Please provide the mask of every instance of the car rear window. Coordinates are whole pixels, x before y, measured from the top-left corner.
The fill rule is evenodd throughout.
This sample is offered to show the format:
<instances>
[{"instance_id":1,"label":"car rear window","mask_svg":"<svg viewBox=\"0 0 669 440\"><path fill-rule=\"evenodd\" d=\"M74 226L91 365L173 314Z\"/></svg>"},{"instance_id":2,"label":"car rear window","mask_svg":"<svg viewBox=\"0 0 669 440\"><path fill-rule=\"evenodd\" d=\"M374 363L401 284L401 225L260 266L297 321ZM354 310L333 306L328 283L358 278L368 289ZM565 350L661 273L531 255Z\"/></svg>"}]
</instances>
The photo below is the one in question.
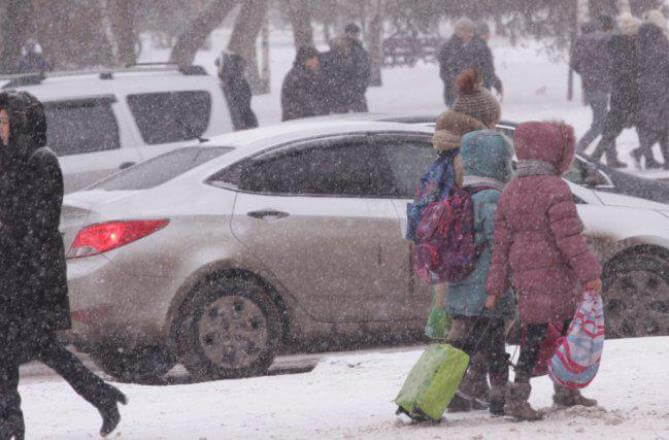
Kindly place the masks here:
<instances>
[{"instance_id":1,"label":"car rear window","mask_svg":"<svg viewBox=\"0 0 669 440\"><path fill-rule=\"evenodd\" d=\"M87 189L97 189L109 191L132 190L140 190L152 188L162 184L196 167L233 150L229 147L187 147L172 151L141 163L113 175L93 185Z\"/></svg>"},{"instance_id":2,"label":"car rear window","mask_svg":"<svg viewBox=\"0 0 669 440\"><path fill-rule=\"evenodd\" d=\"M197 138L203 135L208 128L212 104L212 100L208 91L202 90L185 91L128 95L127 102L136 121L142 137L145 142L150 145L183 141Z\"/></svg>"},{"instance_id":3,"label":"car rear window","mask_svg":"<svg viewBox=\"0 0 669 440\"><path fill-rule=\"evenodd\" d=\"M47 120L47 132L48 146L59 156L90 153L116 149L120 148L119 129L116 119L111 108L112 100L102 99L92 99L90 100L81 100L50 102L45 104L45 112Z\"/></svg>"}]
</instances>

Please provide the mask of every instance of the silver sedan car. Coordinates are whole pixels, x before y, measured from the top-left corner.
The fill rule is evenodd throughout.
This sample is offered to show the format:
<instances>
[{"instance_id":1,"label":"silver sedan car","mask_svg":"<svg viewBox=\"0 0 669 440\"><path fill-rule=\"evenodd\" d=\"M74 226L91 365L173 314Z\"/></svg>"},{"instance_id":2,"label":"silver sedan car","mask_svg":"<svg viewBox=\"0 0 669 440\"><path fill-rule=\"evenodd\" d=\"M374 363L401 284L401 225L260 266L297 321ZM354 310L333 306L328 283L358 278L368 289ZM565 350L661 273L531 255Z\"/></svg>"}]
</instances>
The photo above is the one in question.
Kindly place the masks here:
<instances>
[{"instance_id":1,"label":"silver sedan car","mask_svg":"<svg viewBox=\"0 0 669 440\"><path fill-rule=\"evenodd\" d=\"M89 353L107 373L126 379L163 374L178 361L199 378L235 377L265 373L282 344L302 344L325 338L420 332L431 302L430 289L413 276L410 243L402 238L407 202L413 198L417 182L436 155L431 146L432 127L399 123L336 120L332 121L304 121L224 135L204 143L176 150L127 169L82 191L65 196L62 224L68 260L68 278L74 325L68 336L82 350ZM577 165L569 175L570 185L593 245L606 265L605 279L609 332L618 336L669 333L669 288L667 282L669 246L669 205L589 189L584 181L606 182L606 176L585 175L599 171Z\"/></svg>"}]
</instances>

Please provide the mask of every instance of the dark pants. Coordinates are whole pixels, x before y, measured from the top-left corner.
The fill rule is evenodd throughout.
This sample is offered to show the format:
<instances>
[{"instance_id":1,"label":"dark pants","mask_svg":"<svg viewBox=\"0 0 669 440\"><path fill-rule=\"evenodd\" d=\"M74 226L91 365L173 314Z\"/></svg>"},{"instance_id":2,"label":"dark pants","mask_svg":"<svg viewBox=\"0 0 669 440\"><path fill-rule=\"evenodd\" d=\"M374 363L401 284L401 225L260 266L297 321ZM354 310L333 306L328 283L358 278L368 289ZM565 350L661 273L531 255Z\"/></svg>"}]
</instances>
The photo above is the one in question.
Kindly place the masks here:
<instances>
[{"instance_id":1,"label":"dark pants","mask_svg":"<svg viewBox=\"0 0 669 440\"><path fill-rule=\"evenodd\" d=\"M508 380L508 359L505 347L505 328L503 319L480 317L474 317L453 315L452 331L450 331L447 339L450 344L468 354L471 360L478 353L483 353L488 360L488 371L492 386L504 386Z\"/></svg>"},{"instance_id":2,"label":"dark pants","mask_svg":"<svg viewBox=\"0 0 669 440\"><path fill-rule=\"evenodd\" d=\"M650 162L656 162L653 156L652 147L657 143L659 143L665 164L669 164L669 133L660 131L660 132L639 127L638 130L639 144L639 153L644 156L646 160L646 165Z\"/></svg>"},{"instance_id":3,"label":"dark pants","mask_svg":"<svg viewBox=\"0 0 669 440\"><path fill-rule=\"evenodd\" d=\"M611 108L607 114L602 136L595 150L591 156L593 161L598 162L605 153L608 162L617 161L617 151L615 141L625 128L631 124L635 117L635 115L620 109Z\"/></svg>"},{"instance_id":4,"label":"dark pants","mask_svg":"<svg viewBox=\"0 0 669 440\"><path fill-rule=\"evenodd\" d=\"M584 152L595 139L603 133L605 125L607 113L609 96L607 92L592 92L587 94L587 100L592 110L593 117L591 125L589 129L580 140L577 145L577 152Z\"/></svg>"},{"instance_id":5,"label":"dark pants","mask_svg":"<svg viewBox=\"0 0 669 440\"><path fill-rule=\"evenodd\" d=\"M538 356L544 340L548 333L548 323L530 324L525 326L525 337L520 346L520 355L515 368L515 383L528 383L532 375L532 373L538 360ZM562 335L566 334L570 324L571 320L563 322Z\"/></svg>"},{"instance_id":6,"label":"dark pants","mask_svg":"<svg viewBox=\"0 0 669 440\"><path fill-rule=\"evenodd\" d=\"M8 343L4 341L1 349L0 370L0 423L13 419L22 418L22 412L20 407L21 399L18 392L19 372L19 365L34 360L38 360L48 366L65 379L76 392L95 407L99 407L105 398L109 387L106 383L87 368L56 339L55 335L51 332L33 340L22 340Z\"/></svg>"}]
</instances>

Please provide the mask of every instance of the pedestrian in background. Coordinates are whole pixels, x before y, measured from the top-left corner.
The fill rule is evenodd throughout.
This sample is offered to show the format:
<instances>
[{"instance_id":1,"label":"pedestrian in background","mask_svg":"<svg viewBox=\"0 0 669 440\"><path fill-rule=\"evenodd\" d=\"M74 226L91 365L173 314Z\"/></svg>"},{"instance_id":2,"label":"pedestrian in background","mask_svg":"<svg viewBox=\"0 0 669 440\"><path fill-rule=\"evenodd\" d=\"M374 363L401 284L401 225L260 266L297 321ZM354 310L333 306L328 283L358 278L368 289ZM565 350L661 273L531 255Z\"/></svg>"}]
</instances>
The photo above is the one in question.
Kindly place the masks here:
<instances>
[{"instance_id":1,"label":"pedestrian in background","mask_svg":"<svg viewBox=\"0 0 669 440\"><path fill-rule=\"evenodd\" d=\"M355 24L348 24L345 29L345 35L334 39L330 43L330 50L321 56L322 69L327 98L327 108L329 113L367 112L368 108L365 94L370 82L371 69L369 55L360 42L360 28Z\"/></svg>"},{"instance_id":2,"label":"pedestrian in background","mask_svg":"<svg viewBox=\"0 0 669 440\"><path fill-rule=\"evenodd\" d=\"M625 128L636 127L638 122L639 103L638 74L639 61L638 54L638 31L641 24L640 20L628 13L618 16L618 26L621 31L610 37L608 44L608 50L611 63L610 77L611 89L610 107L606 117L603 133L601 138L594 151L590 156L594 162L599 162L605 154L607 166L614 168L625 168L627 165L618 159L617 150L615 140Z\"/></svg>"},{"instance_id":3,"label":"pedestrian in background","mask_svg":"<svg viewBox=\"0 0 669 440\"><path fill-rule=\"evenodd\" d=\"M600 16L598 25L594 23L587 23L583 25L581 34L575 42L572 50L570 62L571 67L581 76L581 80L585 103L591 107L593 116L590 128L577 143L576 152L583 153L593 141L603 133L609 104L609 98L611 91L611 60L609 55L608 46L614 28L612 19L608 16Z\"/></svg>"},{"instance_id":4,"label":"pedestrian in background","mask_svg":"<svg viewBox=\"0 0 669 440\"><path fill-rule=\"evenodd\" d=\"M320 68L319 53L314 47L300 47L297 52L293 66L284 79L281 92L282 121L326 114L327 112L325 101L324 85Z\"/></svg>"},{"instance_id":5,"label":"pedestrian in background","mask_svg":"<svg viewBox=\"0 0 669 440\"><path fill-rule=\"evenodd\" d=\"M0 92L0 270L0 439L23 439L25 430L18 389L19 365L34 360L43 362L66 380L78 394L98 409L103 421L100 433L105 436L112 432L120 421L117 403L126 403L126 398L119 390L103 381L89 370L57 340L56 331L69 329L71 325L64 248L59 226L63 195L63 180L58 161L54 153L45 147L47 128L43 106L36 98L26 92Z\"/></svg>"},{"instance_id":6,"label":"pedestrian in background","mask_svg":"<svg viewBox=\"0 0 669 440\"><path fill-rule=\"evenodd\" d=\"M218 73L230 113L234 129L240 130L258 127L258 121L251 107L252 92L249 84L244 75L246 67L246 62L243 57L237 54L224 52L217 61L218 67Z\"/></svg>"},{"instance_id":7,"label":"pedestrian in background","mask_svg":"<svg viewBox=\"0 0 669 440\"><path fill-rule=\"evenodd\" d=\"M639 31L639 59L638 78L639 100L639 113L638 124L639 148L632 150L631 155L637 167L641 168L641 157L645 158L645 169L652 169L663 168L669 170L669 41L661 27L649 22L642 25ZM664 165L655 160L652 149L655 143L659 143L664 162Z\"/></svg>"},{"instance_id":8,"label":"pedestrian in background","mask_svg":"<svg viewBox=\"0 0 669 440\"><path fill-rule=\"evenodd\" d=\"M455 81L458 75L467 68L473 67L472 46L472 40L474 37L474 23L465 17L456 22L453 36L440 48L438 56L438 61L440 65L440 76L444 85L444 99L447 106L452 107L457 96L457 90L455 85Z\"/></svg>"},{"instance_id":9,"label":"pedestrian in background","mask_svg":"<svg viewBox=\"0 0 669 440\"><path fill-rule=\"evenodd\" d=\"M472 41L473 51L472 57L473 63L473 67L478 70L482 78L484 87L490 90L494 89L502 100L503 96L503 85L495 70L493 54L488 44L490 37L490 28L488 24L484 22L480 22L475 27L474 37Z\"/></svg>"}]
</instances>

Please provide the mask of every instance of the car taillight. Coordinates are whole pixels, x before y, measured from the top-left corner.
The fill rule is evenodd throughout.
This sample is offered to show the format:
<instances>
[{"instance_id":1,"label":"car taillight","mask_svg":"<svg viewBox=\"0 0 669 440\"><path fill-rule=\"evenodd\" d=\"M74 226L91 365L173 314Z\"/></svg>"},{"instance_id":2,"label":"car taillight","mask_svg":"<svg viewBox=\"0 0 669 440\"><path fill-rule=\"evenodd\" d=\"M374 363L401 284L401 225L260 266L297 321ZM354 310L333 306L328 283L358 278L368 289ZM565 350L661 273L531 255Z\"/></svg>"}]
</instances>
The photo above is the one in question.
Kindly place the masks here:
<instances>
[{"instance_id":1,"label":"car taillight","mask_svg":"<svg viewBox=\"0 0 669 440\"><path fill-rule=\"evenodd\" d=\"M153 233L165 227L170 221L166 219L148 220L116 221L91 225L80 230L67 253L66 258L76 258L96 255L123 246Z\"/></svg>"}]
</instances>

